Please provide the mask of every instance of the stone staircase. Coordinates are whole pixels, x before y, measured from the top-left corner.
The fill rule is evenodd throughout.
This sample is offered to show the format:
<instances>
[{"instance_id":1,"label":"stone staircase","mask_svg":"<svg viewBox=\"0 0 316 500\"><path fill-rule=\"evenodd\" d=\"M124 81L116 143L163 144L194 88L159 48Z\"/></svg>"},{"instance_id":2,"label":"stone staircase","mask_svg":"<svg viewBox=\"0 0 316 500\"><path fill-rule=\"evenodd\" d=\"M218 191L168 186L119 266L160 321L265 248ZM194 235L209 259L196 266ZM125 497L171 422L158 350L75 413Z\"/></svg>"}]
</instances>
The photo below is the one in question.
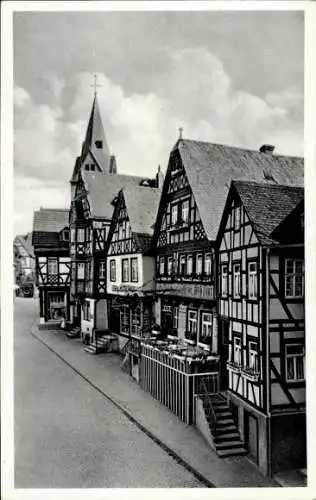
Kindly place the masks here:
<instances>
[{"instance_id":1,"label":"stone staircase","mask_svg":"<svg viewBox=\"0 0 316 500\"><path fill-rule=\"evenodd\" d=\"M205 413L210 429L214 448L219 457L226 457L238 455L243 455L247 454L247 450L243 441L241 440L238 428L234 421L233 416L226 399L222 394L217 393L202 396L203 405Z\"/></svg>"},{"instance_id":2,"label":"stone staircase","mask_svg":"<svg viewBox=\"0 0 316 500\"><path fill-rule=\"evenodd\" d=\"M84 350L90 354L95 354L106 353L111 351L112 344L117 341L117 337L113 335L109 334L104 334L97 338L96 342L92 343L84 348Z\"/></svg>"}]
</instances>

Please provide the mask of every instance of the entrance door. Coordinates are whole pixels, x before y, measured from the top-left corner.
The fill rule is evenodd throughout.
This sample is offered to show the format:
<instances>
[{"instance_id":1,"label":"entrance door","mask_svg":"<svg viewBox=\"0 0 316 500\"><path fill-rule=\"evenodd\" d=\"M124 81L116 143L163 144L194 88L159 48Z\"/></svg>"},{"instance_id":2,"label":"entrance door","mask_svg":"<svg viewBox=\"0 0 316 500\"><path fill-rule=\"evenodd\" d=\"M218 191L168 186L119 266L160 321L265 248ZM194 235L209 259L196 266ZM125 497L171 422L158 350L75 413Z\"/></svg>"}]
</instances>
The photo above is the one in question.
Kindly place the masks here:
<instances>
[{"instance_id":1,"label":"entrance door","mask_svg":"<svg viewBox=\"0 0 316 500\"><path fill-rule=\"evenodd\" d=\"M225 319L219 319L219 346L220 368L220 390L223 391L227 390L228 386L228 375L227 364L229 353L229 321Z\"/></svg>"},{"instance_id":2,"label":"entrance door","mask_svg":"<svg viewBox=\"0 0 316 500\"><path fill-rule=\"evenodd\" d=\"M248 451L249 458L250 458L256 463L258 463L258 423L256 418L251 414L245 411L245 432L246 444Z\"/></svg>"},{"instance_id":3,"label":"entrance door","mask_svg":"<svg viewBox=\"0 0 316 500\"><path fill-rule=\"evenodd\" d=\"M62 317L65 317L65 293L63 292L48 292L47 297L48 301L47 302L47 313L48 321L57 321L61 320Z\"/></svg>"}]
</instances>

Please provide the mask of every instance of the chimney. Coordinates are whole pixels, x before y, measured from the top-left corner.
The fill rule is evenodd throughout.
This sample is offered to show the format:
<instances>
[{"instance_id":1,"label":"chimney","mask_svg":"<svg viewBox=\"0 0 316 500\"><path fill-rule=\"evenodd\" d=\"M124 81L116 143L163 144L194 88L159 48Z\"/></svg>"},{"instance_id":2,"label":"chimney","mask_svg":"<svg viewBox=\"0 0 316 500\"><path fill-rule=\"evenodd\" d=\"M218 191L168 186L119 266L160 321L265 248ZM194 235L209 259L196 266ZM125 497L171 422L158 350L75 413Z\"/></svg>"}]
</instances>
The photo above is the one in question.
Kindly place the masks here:
<instances>
[{"instance_id":1,"label":"chimney","mask_svg":"<svg viewBox=\"0 0 316 500\"><path fill-rule=\"evenodd\" d=\"M259 150L260 152L268 154L273 154L275 147L276 146L265 144L261 146Z\"/></svg>"},{"instance_id":2,"label":"chimney","mask_svg":"<svg viewBox=\"0 0 316 500\"><path fill-rule=\"evenodd\" d=\"M109 173L117 174L117 170L116 159L114 155L112 155L110 156L109 169Z\"/></svg>"}]
</instances>

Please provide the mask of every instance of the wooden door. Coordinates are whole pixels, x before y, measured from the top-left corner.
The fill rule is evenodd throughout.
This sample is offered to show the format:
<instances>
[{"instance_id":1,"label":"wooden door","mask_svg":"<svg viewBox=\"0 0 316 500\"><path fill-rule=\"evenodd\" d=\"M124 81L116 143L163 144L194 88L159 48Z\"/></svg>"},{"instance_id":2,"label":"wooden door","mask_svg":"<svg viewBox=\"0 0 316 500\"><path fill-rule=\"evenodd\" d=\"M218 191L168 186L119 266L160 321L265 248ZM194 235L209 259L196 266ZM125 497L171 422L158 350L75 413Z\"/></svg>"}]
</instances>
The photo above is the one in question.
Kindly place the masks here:
<instances>
[{"instance_id":1,"label":"wooden door","mask_svg":"<svg viewBox=\"0 0 316 500\"><path fill-rule=\"evenodd\" d=\"M220 368L220 390L223 391L227 390L229 381L228 376L227 364L229 353L229 321L225 319L219 319L219 346Z\"/></svg>"},{"instance_id":2,"label":"wooden door","mask_svg":"<svg viewBox=\"0 0 316 500\"><path fill-rule=\"evenodd\" d=\"M245 434L246 444L248 451L248 456L256 463L258 463L258 423L256 418L251 414L245 411Z\"/></svg>"}]
</instances>

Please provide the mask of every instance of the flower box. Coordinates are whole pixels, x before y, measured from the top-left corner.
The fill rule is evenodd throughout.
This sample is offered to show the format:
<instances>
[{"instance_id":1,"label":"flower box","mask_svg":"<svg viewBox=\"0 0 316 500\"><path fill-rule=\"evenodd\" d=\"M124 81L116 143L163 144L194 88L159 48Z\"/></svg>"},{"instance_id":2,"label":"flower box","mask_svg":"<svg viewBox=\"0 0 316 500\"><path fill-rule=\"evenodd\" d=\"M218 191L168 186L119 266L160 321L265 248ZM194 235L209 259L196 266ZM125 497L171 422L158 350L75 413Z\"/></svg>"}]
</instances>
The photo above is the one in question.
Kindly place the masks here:
<instances>
[{"instance_id":1,"label":"flower box","mask_svg":"<svg viewBox=\"0 0 316 500\"><path fill-rule=\"evenodd\" d=\"M258 371L251 368L245 367L243 367L241 371L243 376L247 379L253 381L258 381L260 376L260 374Z\"/></svg>"},{"instance_id":2,"label":"flower box","mask_svg":"<svg viewBox=\"0 0 316 500\"><path fill-rule=\"evenodd\" d=\"M240 373L242 366L234 362L230 361L228 361L226 365L228 369L234 373Z\"/></svg>"}]
</instances>

